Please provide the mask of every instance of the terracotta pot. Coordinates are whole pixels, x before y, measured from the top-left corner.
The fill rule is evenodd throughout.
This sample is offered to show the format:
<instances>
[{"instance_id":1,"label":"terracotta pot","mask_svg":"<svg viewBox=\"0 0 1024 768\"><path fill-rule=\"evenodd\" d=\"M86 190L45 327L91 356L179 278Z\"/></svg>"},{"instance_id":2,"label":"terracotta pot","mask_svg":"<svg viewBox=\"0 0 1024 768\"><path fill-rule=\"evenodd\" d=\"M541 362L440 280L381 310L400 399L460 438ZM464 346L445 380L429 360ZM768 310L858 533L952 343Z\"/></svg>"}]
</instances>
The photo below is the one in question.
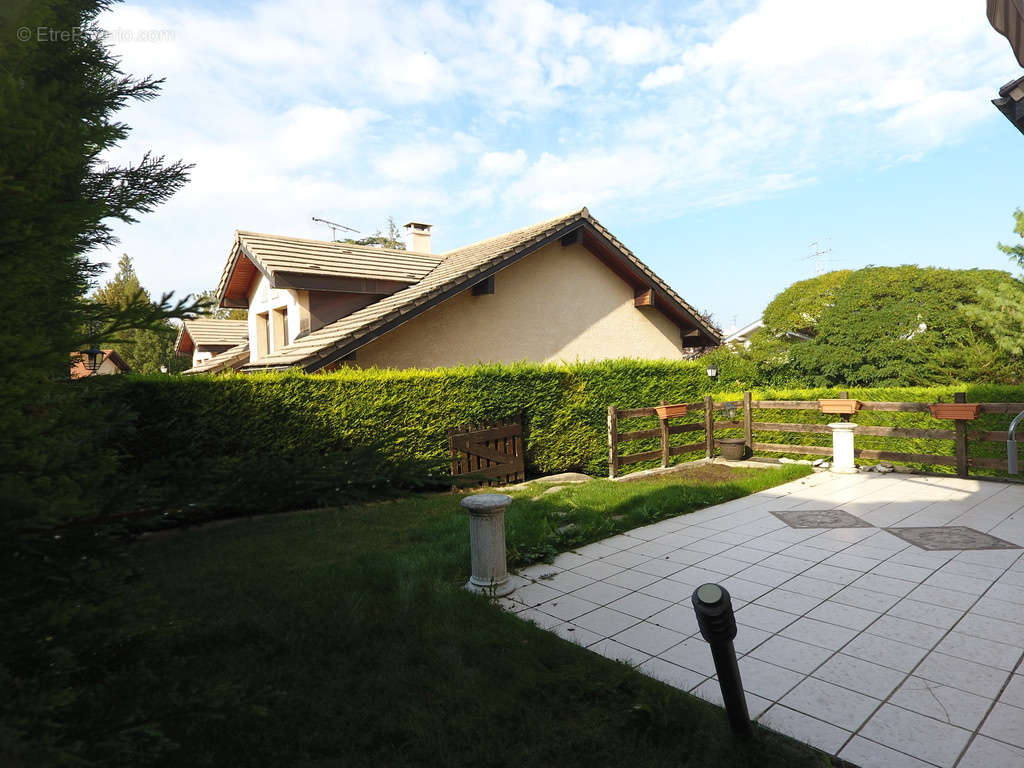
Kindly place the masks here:
<instances>
[{"instance_id":1,"label":"terracotta pot","mask_svg":"<svg viewBox=\"0 0 1024 768\"><path fill-rule=\"evenodd\" d=\"M742 438L729 438L725 439L717 439L716 444L720 449L723 458L729 460L744 460L747 458L745 440Z\"/></svg>"},{"instance_id":2,"label":"terracotta pot","mask_svg":"<svg viewBox=\"0 0 1024 768\"><path fill-rule=\"evenodd\" d=\"M673 405L662 405L655 408L659 419L666 419L675 417L679 417L687 415L687 404L675 404Z\"/></svg>"},{"instance_id":3,"label":"terracotta pot","mask_svg":"<svg viewBox=\"0 0 1024 768\"><path fill-rule=\"evenodd\" d=\"M980 403L936 403L929 406L932 416L938 419L971 420L977 418L980 408Z\"/></svg>"},{"instance_id":4,"label":"terracotta pot","mask_svg":"<svg viewBox=\"0 0 1024 768\"><path fill-rule=\"evenodd\" d=\"M830 414L847 415L851 415L856 413L862 405L860 401L855 399L819 399L819 408L821 413Z\"/></svg>"}]
</instances>

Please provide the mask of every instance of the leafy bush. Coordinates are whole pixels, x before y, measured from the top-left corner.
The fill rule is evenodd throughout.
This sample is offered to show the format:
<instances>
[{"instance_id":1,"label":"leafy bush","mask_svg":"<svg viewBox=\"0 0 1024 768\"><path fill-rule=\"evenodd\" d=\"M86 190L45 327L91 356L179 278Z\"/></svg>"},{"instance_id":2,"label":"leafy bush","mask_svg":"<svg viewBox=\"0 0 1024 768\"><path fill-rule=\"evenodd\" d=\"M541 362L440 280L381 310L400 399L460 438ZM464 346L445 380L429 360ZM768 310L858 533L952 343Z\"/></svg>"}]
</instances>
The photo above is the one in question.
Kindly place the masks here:
<instances>
[{"instance_id":1,"label":"leafy bush","mask_svg":"<svg viewBox=\"0 0 1024 768\"><path fill-rule=\"evenodd\" d=\"M988 326L978 318L984 297L1011 292L1015 283L1007 272L995 270L952 270L905 265L898 267L870 267L854 271L841 271L794 283L771 302L764 312L765 328L752 337L749 351L743 354L755 371L751 379L761 386L902 386L948 384L963 381L1017 383L1024 375L1021 361L999 351ZM807 342L791 335L792 331L812 337Z\"/></svg>"},{"instance_id":2,"label":"leafy bush","mask_svg":"<svg viewBox=\"0 0 1024 768\"><path fill-rule=\"evenodd\" d=\"M990 338L961 309L977 301L980 286L994 287L1010 279L1007 273L994 270L956 270L903 266L866 268L852 273L837 293L834 305L822 314L816 338L811 343L796 345L792 351L794 364L802 379L819 386L838 385L864 386L942 384L965 380L1012 381L1019 375L997 351Z\"/></svg>"},{"instance_id":3,"label":"leafy bush","mask_svg":"<svg viewBox=\"0 0 1024 768\"><path fill-rule=\"evenodd\" d=\"M854 271L848 270L838 270L801 281L795 282L775 297L765 309L763 315L765 326L773 335L796 333L813 336L822 317L835 302L844 285Z\"/></svg>"}]
</instances>

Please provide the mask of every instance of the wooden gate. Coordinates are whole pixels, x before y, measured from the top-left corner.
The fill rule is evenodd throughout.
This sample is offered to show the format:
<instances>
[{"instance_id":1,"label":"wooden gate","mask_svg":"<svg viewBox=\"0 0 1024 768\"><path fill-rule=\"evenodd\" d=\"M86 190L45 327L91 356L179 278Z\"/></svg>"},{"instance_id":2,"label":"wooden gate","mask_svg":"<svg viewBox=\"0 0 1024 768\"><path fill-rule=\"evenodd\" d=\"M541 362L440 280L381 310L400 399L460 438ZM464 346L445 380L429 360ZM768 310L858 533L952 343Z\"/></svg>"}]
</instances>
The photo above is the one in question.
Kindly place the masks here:
<instances>
[{"instance_id":1,"label":"wooden gate","mask_svg":"<svg viewBox=\"0 0 1024 768\"><path fill-rule=\"evenodd\" d=\"M451 456L451 472L453 477L479 478L479 485L501 485L523 481L525 477L523 450L523 433L521 417L517 417L488 425L470 424L449 431L449 444Z\"/></svg>"}]
</instances>

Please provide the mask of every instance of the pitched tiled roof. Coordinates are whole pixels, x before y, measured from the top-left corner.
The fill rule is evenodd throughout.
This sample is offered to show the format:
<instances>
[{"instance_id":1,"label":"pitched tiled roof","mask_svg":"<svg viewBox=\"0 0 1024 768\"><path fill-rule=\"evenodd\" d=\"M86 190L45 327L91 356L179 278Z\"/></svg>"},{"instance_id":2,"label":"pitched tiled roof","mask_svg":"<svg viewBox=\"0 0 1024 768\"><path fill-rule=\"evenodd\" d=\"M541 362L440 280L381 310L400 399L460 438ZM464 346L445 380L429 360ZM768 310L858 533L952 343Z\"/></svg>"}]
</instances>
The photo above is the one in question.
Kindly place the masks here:
<instances>
[{"instance_id":1,"label":"pitched tiled roof","mask_svg":"<svg viewBox=\"0 0 1024 768\"><path fill-rule=\"evenodd\" d=\"M86 366L85 356L80 352L71 353L71 361L70 378L75 379L79 379L95 375L95 371L89 370ZM126 362L112 349L102 349L104 355L103 360L108 360L115 364L123 374L130 370Z\"/></svg>"},{"instance_id":2,"label":"pitched tiled roof","mask_svg":"<svg viewBox=\"0 0 1024 768\"><path fill-rule=\"evenodd\" d=\"M198 364L182 372L185 374L216 373L229 369L238 370L249 358L249 345L246 341Z\"/></svg>"},{"instance_id":3,"label":"pitched tiled roof","mask_svg":"<svg viewBox=\"0 0 1024 768\"><path fill-rule=\"evenodd\" d=\"M228 290L239 258L244 257L252 261L258 270L269 277L282 273L306 276L363 279L409 284L419 281L437 266L441 258L435 255L335 242L281 236L237 230L235 244L217 288L218 303Z\"/></svg>"},{"instance_id":4,"label":"pitched tiled roof","mask_svg":"<svg viewBox=\"0 0 1024 768\"><path fill-rule=\"evenodd\" d=\"M175 347L178 354L189 354L193 345L235 345L248 341L248 321L210 318L197 318L192 320L185 320L179 329ZM182 342L186 334L191 340L191 344L185 344L186 349L182 350Z\"/></svg>"},{"instance_id":5,"label":"pitched tiled roof","mask_svg":"<svg viewBox=\"0 0 1024 768\"><path fill-rule=\"evenodd\" d=\"M488 272L582 224L589 224L606 239L653 284L661 288L709 338L719 339L718 331L699 318L699 314L681 298L594 219L585 207L577 211L444 253L437 266L420 281L296 340L291 344L243 367L243 370L277 369L297 366L313 371L334 360L348 348L358 348L390 329L484 278Z\"/></svg>"}]
</instances>

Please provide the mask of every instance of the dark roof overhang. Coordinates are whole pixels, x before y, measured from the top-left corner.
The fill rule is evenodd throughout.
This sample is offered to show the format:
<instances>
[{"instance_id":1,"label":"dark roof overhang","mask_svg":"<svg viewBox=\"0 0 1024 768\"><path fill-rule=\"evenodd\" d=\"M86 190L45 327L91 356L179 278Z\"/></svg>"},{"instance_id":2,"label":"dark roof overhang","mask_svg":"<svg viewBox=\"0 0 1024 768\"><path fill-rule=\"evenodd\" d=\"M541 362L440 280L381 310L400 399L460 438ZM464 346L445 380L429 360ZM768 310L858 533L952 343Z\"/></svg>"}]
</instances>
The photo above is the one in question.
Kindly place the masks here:
<instances>
[{"instance_id":1,"label":"dark roof overhang","mask_svg":"<svg viewBox=\"0 0 1024 768\"><path fill-rule=\"evenodd\" d=\"M1024 76L1001 87L999 91L999 98L993 100L992 102L1001 113L1020 131L1024 134Z\"/></svg>"}]
</instances>

